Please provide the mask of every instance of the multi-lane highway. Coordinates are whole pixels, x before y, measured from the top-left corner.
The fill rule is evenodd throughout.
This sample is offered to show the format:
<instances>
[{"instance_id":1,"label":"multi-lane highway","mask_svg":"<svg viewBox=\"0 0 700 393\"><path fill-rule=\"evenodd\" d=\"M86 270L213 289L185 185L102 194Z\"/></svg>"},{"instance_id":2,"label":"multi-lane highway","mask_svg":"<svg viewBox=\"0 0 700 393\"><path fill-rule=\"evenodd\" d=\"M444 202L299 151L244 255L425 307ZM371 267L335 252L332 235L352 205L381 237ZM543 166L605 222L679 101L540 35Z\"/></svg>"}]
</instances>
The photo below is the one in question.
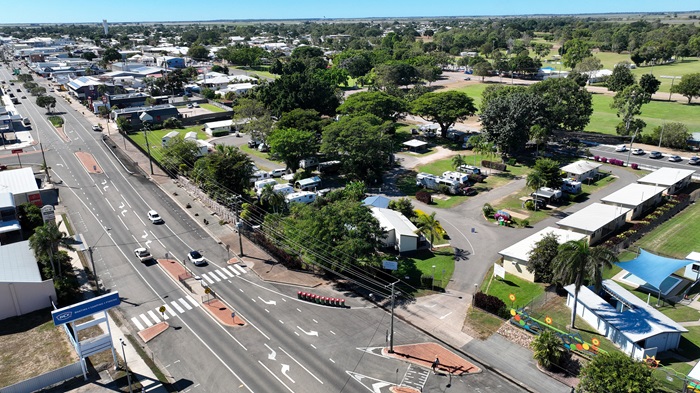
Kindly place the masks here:
<instances>
[{"instance_id":1,"label":"multi-lane highway","mask_svg":"<svg viewBox=\"0 0 700 393\"><path fill-rule=\"evenodd\" d=\"M34 99L28 96L17 107L21 114L31 120L34 138L44 145L47 161L75 231L83 234L93 250L96 270L106 290L118 290L123 300L119 309L128 325L127 329L135 332L167 316L171 328L148 344L149 349L174 379L179 390L210 392L250 391L259 392L363 392L371 389L374 380L379 391L386 392L389 384L411 376L421 382L423 391L443 391L449 384L452 391L484 391L517 392L522 390L489 371L461 378L435 376L422 369L416 375L416 367L400 361L382 357L362 349L385 346L389 319L385 312L359 300L349 309L330 308L299 301L293 296L297 289L263 282L246 268L232 268L225 265L227 252L159 188L147 178L130 172L102 142L101 133L91 131L91 124L58 95L56 110L65 120L65 137L59 135L46 119L45 111L34 104ZM143 264L132 254L136 247L147 247L156 258L168 256L182 260L190 249L200 250L210 263L192 269L215 288L218 295L248 322L248 326L232 328L222 325L198 305L198 300L156 264ZM397 320L395 338L396 343L412 343L432 341L430 337ZM24 149L23 162L41 163L36 146ZM152 209L157 210L164 219L164 224L153 225L145 214ZM17 158L2 150L0 163L15 163ZM12 80L7 68L0 68L0 78ZM169 309L164 316L155 311L163 305ZM86 165L91 156L96 161Z\"/></svg>"}]
</instances>

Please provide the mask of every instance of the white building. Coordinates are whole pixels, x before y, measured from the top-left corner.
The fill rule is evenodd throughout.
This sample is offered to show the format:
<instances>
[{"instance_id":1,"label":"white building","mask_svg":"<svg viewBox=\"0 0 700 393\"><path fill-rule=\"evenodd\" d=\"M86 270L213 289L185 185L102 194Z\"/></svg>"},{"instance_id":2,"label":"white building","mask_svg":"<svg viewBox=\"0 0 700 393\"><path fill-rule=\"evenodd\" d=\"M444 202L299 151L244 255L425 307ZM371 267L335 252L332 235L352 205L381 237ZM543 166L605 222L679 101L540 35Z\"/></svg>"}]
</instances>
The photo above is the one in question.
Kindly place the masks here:
<instances>
[{"instance_id":1,"label":"white building","mask_svg":"<svg viewBox=\"0 0 700 393\"><path fill-rule=\"evenodd\" d=\"M599 203L594 203L582 209L557 222L558 226L563 229L568 230L587 235L589 239L589 244L593 245L625 224L625 218L630 209L622 207L607 205Z\"/></svg>"},{"instance_id":2,"label":"white building","mask_svg":"<svg viewBox=\"0 0 700 393\"><path fill-rule=\"evenodd\" d=\"M53 280L42 280L36 259L29 245L29 241L23 241L0 246L0 320L11 317L21 315L44 308L51 307L51 300L56 301L57 297L55 291Z\"/></svg>"},{"instance_id":3,"label":"white building","mask_svg":"<svg viewBox=\"0 0 700 393\"><path fill-rule=\"evenodd\" d=\"M499 252L503 259L503 266L508 273L515 275L529 281L534 282L535 276L534 272L530 273L527 269L530 257L529 253L539 241L549 234L557 235L559 244L562 244L572 240L576 241L586 238L586 235L580 233L553 227L546 227L538 232L522 240Z\"/></svg>"},{"instance_id":4,"label":"white building","mask_svg":"<svg viewBox=\"0 0 700 393\"><path fill-rule=\"evenodd\" d=\"M418 249L419 240L418 229L411 221L399 212L389 209L374 207L370 207L373 216L378 220L381 228L385 231L385 236L380 240L386 247L394 247L397 251L402 252L414 251Z\"/></svg>"},{"instance_id":5,"label":"white building","mask_svg":"<svg viewBox=\"0 0 700 393\"><path fill-rule=\"evenodd\" d=\"M565 177L570 178L576 181L580 181L582 182L590 178L594 180L598 174L599 168L603 165L600 163L582 160L580 160L565 166L560 169L567 174Z\"/></svg>"},{"instance_id":6,"label":"white building","mask_svg":"<svg viewBox=\"0 0 700 393\"><path fill-rule=\"evenodd\" d=\"M667 167L663 167L637 180L638 183L663 187L666 189L666 193L671 194L675 194L690 184L693 173L694 175L694 170L690 169L679 169Z\"/></svg>"},{"instance_id":7,"label":"white building","mask_svg":"<svg viewBox=\"0 0 700 393\"><path fill-rule=\"evenodd\" d=\"M632 183L609 195L601 199L602 203L607 205L624 207L630 209L626 217L627 220L634 220L655 207L662 201L662 194L666 188L649 185Z\"/></svg>"}]
</instances>

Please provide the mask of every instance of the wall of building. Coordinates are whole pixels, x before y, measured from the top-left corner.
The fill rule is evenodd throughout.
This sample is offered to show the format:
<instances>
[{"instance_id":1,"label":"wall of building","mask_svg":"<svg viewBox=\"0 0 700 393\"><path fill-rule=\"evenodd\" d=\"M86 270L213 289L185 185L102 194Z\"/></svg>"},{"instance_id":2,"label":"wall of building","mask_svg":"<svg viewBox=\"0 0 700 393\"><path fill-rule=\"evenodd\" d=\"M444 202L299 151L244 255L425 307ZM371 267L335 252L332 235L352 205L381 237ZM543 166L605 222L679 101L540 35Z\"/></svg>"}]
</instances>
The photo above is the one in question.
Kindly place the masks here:
<instances>
[{"instance_id":1,"label":"wall of building","mask_svg":"<svg viewBox=\"0 0 700 393\"><path fill-rule=\"evenodd\" d=\"M516 259L505 257L503 259L503 266L506 272L514 275L524 279L531 282L534 282L534 273L530 273L527 269L527 261L523 261Z\"/></svg>"},{"instance_id":2,"label":"wall of building","mask_svg":"<svg viewBox=\"0 0 700 393\"><path fill-rule=\"evenodd\" d=\"M418 246L418 237L416 236L400 235L399 240L399 252L408 252L417 250Z\"/></svg>"},{"instance_id":3,"label":"wall of building","mask_svg":"<svg viewBox=\"0 0 700 393\"><path fill-rule=\"evenodd\" d=\"M46 281L35 283L28 283L24 282L16 283L12 283L4 282L0 283L0 320L11 317L21 315L44 308L51 307L50 299L56 300L56 295L53 280L46 280Z\"/></svg>"}]
</instances>

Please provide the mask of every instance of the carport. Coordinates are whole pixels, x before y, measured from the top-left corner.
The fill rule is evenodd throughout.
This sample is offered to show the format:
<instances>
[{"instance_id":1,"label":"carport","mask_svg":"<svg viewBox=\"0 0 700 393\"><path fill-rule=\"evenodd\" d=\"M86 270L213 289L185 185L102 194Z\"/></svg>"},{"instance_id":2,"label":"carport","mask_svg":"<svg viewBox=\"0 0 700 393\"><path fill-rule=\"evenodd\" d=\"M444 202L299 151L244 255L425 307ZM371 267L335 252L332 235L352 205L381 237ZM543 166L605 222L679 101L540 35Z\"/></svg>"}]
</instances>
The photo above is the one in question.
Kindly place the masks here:
<instances>
[{"instance_id":1,"label":"carport","mask_svg":"<svg viewBox=\"0 0 700 393\"><path fill-rule=\"evenodd\" d=\"M426 142L415 139L413 139L403 143L403 145L407 147L409 151L415 152L418 153L422 153L426 151L428 143Z\"/></svg>"}]
</instances>

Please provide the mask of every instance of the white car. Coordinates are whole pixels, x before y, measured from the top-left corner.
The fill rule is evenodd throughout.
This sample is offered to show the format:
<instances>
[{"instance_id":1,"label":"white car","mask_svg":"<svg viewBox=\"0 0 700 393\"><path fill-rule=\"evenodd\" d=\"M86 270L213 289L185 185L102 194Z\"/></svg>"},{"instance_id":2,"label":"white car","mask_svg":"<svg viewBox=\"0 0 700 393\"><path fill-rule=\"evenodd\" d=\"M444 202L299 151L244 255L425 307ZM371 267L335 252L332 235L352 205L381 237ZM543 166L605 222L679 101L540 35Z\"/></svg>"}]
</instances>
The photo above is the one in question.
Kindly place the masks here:
<instances>
[{"instance_id":1,"label":"white car","mask_svg":"<svg viewBox=\"0 0 700 393\"><path fill-rule=\"evenodd\" d=\"M143 262L149 261L153 259L149 251L145 248L141 247L134 250L135 255L139 258L140 261Z\"/></svg>"},{"instance_id":2,"label":"white car","mask_svg":"<svg viewBox=\"0 0 700 393\"><path fill-rule=\"evenodd\" d=\"M280 177L286 174L286 169L279 168L277 169L272 169L274 170L270 171L270 175L273 177Z\"/></svg>"},{"instance_id":3,"label":"white car","mask_svg":"<svg viewBox=\"0 0 700 393\"><path fill-rule=\"evenodd\" d=\"M193 250L189 252L188 251L187 257L190 262L197 266L200 265L204 264L206 262L204 258L198 251L194 250Z\"/></svg>"},{"instance_id":4,"label":"white car","mask_svg":"<svg viewBox=\"0 0 700 393\"><path fill-rule=\"evenodd\" d=\"M636 148L632 150L632 154L635 155L644 155L645 153L646 152L642 149L640 148Z\"/></svg>"},{"instance_id":5,"label":"white car","mask_svg":"<svg viewBox=\"0 0 700 393\"><path fill-rule=\"evenodd\" d=\"M615 147L615 151L618 152L623 152L627 151L627 149L626 145L619 145Z\"/></svg>"},{"instance_id":6,"label":"white car","mask_svg":"<svg viewBox=\"0 0 700 393\"><path fill-rule=\"evenodd\" d=\"M147 214L150 221L154 224L162 223L163 221L162 217L154 210L150 210Z\"/></svg>"},{"instance_id":7,"label":"white car","mask_svg":"<svg viewBox=\"0 0 700 393\"><path fill-rule=\"evenodd\" d=\"M95 131L101 132L103 130L101 125L99 124L92 126L92 130Z\"/></svg>"},{"instance_id":8,"label":"white car","mask_svg":"<svg viewBox=\"0 0 700 393\"><path fill-rule=\"evenodd\" d=\"M678 162L682 161L682 158L680 156L676 155L671 155L670 157L669 155L668 161L674 162Z\"/></svg>"}]
</instances>

